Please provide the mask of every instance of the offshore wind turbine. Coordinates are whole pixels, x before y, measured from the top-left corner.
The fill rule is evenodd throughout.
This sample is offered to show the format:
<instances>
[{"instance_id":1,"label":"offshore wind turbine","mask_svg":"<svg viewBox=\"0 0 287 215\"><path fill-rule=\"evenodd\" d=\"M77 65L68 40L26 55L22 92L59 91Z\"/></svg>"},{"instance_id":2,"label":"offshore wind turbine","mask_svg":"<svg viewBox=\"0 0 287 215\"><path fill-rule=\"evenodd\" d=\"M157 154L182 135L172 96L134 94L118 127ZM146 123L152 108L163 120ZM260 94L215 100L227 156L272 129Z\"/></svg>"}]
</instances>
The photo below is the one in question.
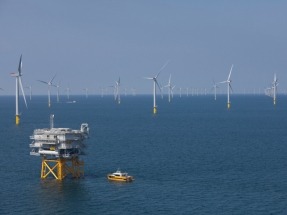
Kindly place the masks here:
<instances>
[{"instance_id":1,"label":"offshore wind turbine","mask_svg":"<svg viewBox=\"0 0 287 215\"><path fill-rule=\"evenodd\" d=\"M30 100L31 102L32 94L32 88L30 84L29 86L25 87L25 88L29 89L29 94Z\"/></svg>"},{"instance_id":2,"label":"offshore wind turbine","mask_svg":"<svg viewBox=\"0 0 287 215\"><path fill-rule=\"evenodd\" d=\"M85 95L87 99L88 97L88 88L84 88L83 90L85 91Z\"/></svg>"},{"instance_id":3,"label":"offshore wind turbine","mask_svg":"<svg viewBox=\"0 0 287 215\"><path fill-rule=\"evenodd\" d=\"M152 77L147 77L144 79L153 80L153 114L156 114L157 112L156 97L156 87L158 87L161 92L161 88L159 84L158 83L157 79L160 73L167 65L169 61L167 61L161 68L156 76Z\"/></svg>"},{"instance_id":4,"label":"offshore wind turbine","mask_svg":"<svg viewBox=\"0 0 287 215\"><path fill-rule=\"evenodd\" d=\"M120 76L118 80L119 81L114 82L116 83L115 88L115 101L116 99L119 105L121 101L120 98Z\"/></svg>"},{"instance_id":5,"label":"offshore wind turbine","mask_svg":"<svg viewBox=\"0 0 287 215\"><path fill-rule=\"evenodd\" d=\"M19 87L21 88L22 94L26 107L27 109L27 103L25 97L24 91L23 89L21 77L22 75L22 56L21 54L18 68L18 73L11 73L11 76L16 77L16 124L17 126L20 122L19 105Z\"/></svg>"},{"instance_id":6,"label":"offshore wind turbine","mask_svg":"<svg viewBox=\"0 0 287 215\"><path fill-rule=\"evenodd\" d=\"M278 84L279 85L276 75L276 73L274 73L274 79L272 83L273 97L273 104L276 105L276 101L277 97L276 99L277 89Z\"/></svg>"},{"instance_id":7,"label":"offshore wind turbine","mask_svg":"<svg viewBox=\"0 0 287 215\"><path fill-rule=\"evenodd\" d=\"M67 96L68 101L69 100L70 94L70 88L68 87L66 88Z\"/></svg>"},{"instance_id":8,"label":"offshore wind turbine","mask_svg":"<svg viewBox=\"0 0 287 215\"><path fill-rule=\"evenodd\" d=\"M214 96L214 100L218 99L217 98L217 88L220 88L218 86L214 81L213 79L213 84Z\"/></svg>"},{"instance_id":9,"label":"offshore wind turbine","mask_svg":"<svg viewBox=\"0 0 287 215\"><path fill-rule=\"evenodd\" d=\"M105 88L104 87L100 87L101 92L101 96L103 99Z\"/></svg>"},{"instance_id":10,"label":"offshore wind turbine","mask_svg":"<svg viewBox=\"0 0 287 215\"><path fill-rule=\"evenodd\" d=\"M60 99L59 101L59 93L60 95L59 90L60 86L60 82L58 82L57 86L56 84L57 90L57 101L59 104Z\"/></svg>"},{"instance_id":11,"label":"offshore wind turbine","mask_svg":"<svg viewBox=\"0 0 287 215\"><path fill-rule=\"evenodd\" d=\"M85 91L86 100L89 96L88 94L89 90L88 88L84 88L83 91Z\"/></svg>"},{"instance_id":12,"label":"offshore wind turbine","mask_svg":"<svg viewBox=\"0 0 287 215\"><path fill-rule=\"evenodd\" d=\"M171 97L173 97L173 90L175 86L172 86L171 81L171 73L169 79L167 86L166 84L166 86L164 86L168 88L168 99L170 103L171 101Z\"/></svg>"},{"instance_id":13,"label":"offshore wind turbine","mask_svg":"<svg viewBox=\"0 0 287 215\"><path fill-rule=\"evenodd\" d=\"M136 96L136 89L135 88L131 88L131 92L133 96Z\"/></svg>"},{"instance_id":14,"label":"offshore wind turbine","mask_svg":"<svg viewBox=\"0 0 287 215\"><path fill-rule=\"evenodd\" d=\"M46 82L47 81L38 80L38 81L48 85L48 107L52 106L51 105L50 92L50 87L52 86L56 87L57 86L52 83L54 79L56 76L55 74L54 76L51 80L50 78L50 81Z\"/></svg>"},{"instance_id":15,"label":"offshore wind turbine","mask_svg":"<svg viewBox=\"0 0 287 215\"><path fill-rule=\"evenodd\" d=\"M230 99L230 90L233 91L231 85L231 78L230 80L232 71L233 68L233 65L232 64L228 77L226 81L219 82L222 83L227 83L227 107L229 110L231 106Z\"/></svg>"}]
</instances>

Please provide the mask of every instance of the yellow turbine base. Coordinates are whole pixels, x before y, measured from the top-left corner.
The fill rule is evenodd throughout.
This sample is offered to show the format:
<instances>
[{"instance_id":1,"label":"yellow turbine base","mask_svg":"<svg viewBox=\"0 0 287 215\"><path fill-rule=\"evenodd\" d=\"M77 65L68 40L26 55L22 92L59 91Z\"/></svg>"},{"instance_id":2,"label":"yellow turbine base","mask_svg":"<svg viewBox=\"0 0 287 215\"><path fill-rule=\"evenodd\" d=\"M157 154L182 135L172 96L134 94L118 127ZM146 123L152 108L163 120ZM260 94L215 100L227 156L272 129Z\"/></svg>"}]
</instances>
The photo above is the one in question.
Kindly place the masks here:
<instances>
[{"instance_id":1,"label":"yellow turbine base","mask_svg":"<svg viewBox=\"0 0 287 215\"><path fill-rule=\"evenodd\" d=\"M230 109L231 105L231 103L227 103L227 108Z\"/></svg>"},{"instance_id":2,"label":"yellow turbine base","mask_svg":"<svg viewBox=\"0 0 287 215\"><path fill-rule=\"evenodd\" d=\"M276 105L276 100L275 101L274 99L273 104Z\"/></svg>"},{"instance_id":3,"label":"yellow turbine base","mask_svg":"<svg viewBox=\"0 0 287 215\"><path fill-rule=\"evenodd\" d=\"M18 115L16 115L16 125L19 125L20 121L20 116Z\"/></svg>"},{"instance_id":4,"label":"yellow turbine base","mask_svg":"<svg viewBox=\"0 0 287 215\"><path fill-rule=\"evenodd\" d=\"M63 158L53 159L47 159L43 158L42 160L41 177L42 179L46 179L49 176L51 176L58 180L63 180L66 176L70 174L74 178L79 178L83 176L84 172L83 168L84 166L84 162L79 160L78 157L74 157L76 158L67 159Z\"/></svg>"},{"instance_id":5,"label":"yellow turbine base","mask_svg":"<svg viewBox=\"0 0 287 215\"><path fill-rule=\"evenodd\" d=\"M153 109L153 114L156 114L157 112L157 108L155 106Z\"/></svg>"}]
</instances>

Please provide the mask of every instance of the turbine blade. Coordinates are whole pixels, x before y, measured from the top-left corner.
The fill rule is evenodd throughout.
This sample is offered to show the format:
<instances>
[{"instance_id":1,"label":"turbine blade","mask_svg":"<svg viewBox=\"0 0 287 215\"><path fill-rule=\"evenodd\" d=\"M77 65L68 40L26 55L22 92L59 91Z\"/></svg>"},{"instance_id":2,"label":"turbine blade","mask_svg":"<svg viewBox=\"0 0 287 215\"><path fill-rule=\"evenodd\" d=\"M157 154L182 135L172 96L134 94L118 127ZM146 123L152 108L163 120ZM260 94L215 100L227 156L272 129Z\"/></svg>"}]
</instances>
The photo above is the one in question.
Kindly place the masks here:
<instances>
[{"instance_id":1,"label":"turbine blade","mask_svg":"<svg viewBox=\"0 0 287 215\"><path fill-rule=\"evenodd\" d=\"M232 93L233 91L231 84L229 82L229 87L231 90Z\"/></svg>"},{"instance_id":2,"label":"turbine blade","mask_svg":"<svg viewBox=\"0 0 287 215\"><path fill-rule=\"evenodd\" d=\"M227 81L221 81L223 82L219 82L218 84L227 83Z\"/></svg>"},{"instance_id":3,"label":"turbine blade","mask_svg":"<svg viewBox=\"0 0 287 215\"><path fill-rule=\"evenodd\" d=\"M166 60L168 61L160 68L159 72L161 72L168 64L170 60Z\"/></svg>"},{"instance_id":4,"label":"turbine blade","mask_svg":"<svg viewBox=\"0 0 287 215\"><path fill-rule=\"evenodd\" d=\"M26 100L25 95L22 84L21 77L19 77L19 82L22 93L23 98L26 106L26 109L27 107L28 109L27 104Z\"/></svg>"},{"instance_id":5,"label":"turbine blade","mask_svg":"<svg viewBox=\"0 0 287 215\"><path fill-rule=\"evenodd\" d=\"M53 81L56 76L56 75L55 73L54 77L48 82L52 84Z\"/></svg>"},{"instance_id":6,"label":"turbine blade","mask_svg":"<svg viewBox=\"0 0 287 215\"><path fill-rule=\"evenodd\" d=\"M40 80L37 81L47 84L48 84L50 83Z\"/></svg>"},{"instance_id":7,"label":"turbine blade","mask_svg":"<svg viewBox=\"0 0 287 215\"><path fill-rule=\"evenodd\" d=\"M157 80L156 79L154 80L160 91L161 92L162 92L161 88Z\"/></svg>"},{"instance_id":8,"label":"turbine blade","mask_svg":"<svg viewBox=\"0 0 287 215\"><path fill-rule=\"evenodd\" d=\"M163 69L168 65L169 61L169 59L160 69L158 73L154 78L157 78Z\"/></svg>"},{"instance_id":9,"label":"turbine blade","mask_svg":"<svg viewBox=\"0 0 287 215\"><path fill-rule=\"evenodd\" d=\"M21 75L22 71L21 73L22 67L22 54L21 54L18 68L19 75L21 76Z\"/></svg>"},{"instance_id":10,"label":"turbine blade","mask_svg":"<svg viewBox=\"0 0 287 215\"><path fill-rule=\"evenodd\" d=\"M227 81L231 80L230 79L233 67L233 64L232 64L229 75Z\"/></svg>"}]
</instances>

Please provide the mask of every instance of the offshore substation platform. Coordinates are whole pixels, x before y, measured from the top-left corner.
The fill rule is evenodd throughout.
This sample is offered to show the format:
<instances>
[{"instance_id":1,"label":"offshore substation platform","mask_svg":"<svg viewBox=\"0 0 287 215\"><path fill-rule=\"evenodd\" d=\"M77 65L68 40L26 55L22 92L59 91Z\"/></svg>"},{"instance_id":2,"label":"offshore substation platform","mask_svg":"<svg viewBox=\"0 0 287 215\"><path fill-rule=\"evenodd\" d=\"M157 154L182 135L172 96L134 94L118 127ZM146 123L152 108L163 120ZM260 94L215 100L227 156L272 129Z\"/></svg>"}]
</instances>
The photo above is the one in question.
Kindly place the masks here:
<instances>
[{"instance_id":1,"label":"offshore substation platform","mask_svg":"<svg viewBox=\"0 0 287 215\"><path fill-rule=\"evenodd\" d=\"M63 180L66 176L70 175L75 178L79 178L84 176L84 162L79 159L80 155L84 154L84 149L85 147L84 140L89 137L89 128L87 123L82 123L80 129L81 130L73 130L69 128L54 128L54 115L50 115L50 128L36 129L34 130L33 135L29 138L34 141L29 145L31 149L30 155L41 156L42 158L41 178L44 179L49 176L53 176L56 180Z\"/></svg>"}]
</instances>

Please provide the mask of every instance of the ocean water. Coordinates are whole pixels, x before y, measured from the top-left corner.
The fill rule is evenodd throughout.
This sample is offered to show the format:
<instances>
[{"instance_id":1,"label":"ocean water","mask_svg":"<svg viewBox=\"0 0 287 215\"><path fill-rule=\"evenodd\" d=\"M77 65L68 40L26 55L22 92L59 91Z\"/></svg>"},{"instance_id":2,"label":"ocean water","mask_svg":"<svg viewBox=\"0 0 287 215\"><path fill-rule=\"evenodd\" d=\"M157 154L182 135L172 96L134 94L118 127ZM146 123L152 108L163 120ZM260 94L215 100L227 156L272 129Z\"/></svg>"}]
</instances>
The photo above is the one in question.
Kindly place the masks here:
<instances>
[{"instance_id":1,"label":"ocean water","mask_svg":"<svg viewBox=\"0 0 287 215\"><path fill-rule=\"evenodd\" d=\"M212 96L192 96L180 98L176 95L170 104L164 99L158 98L158 115L152 116L152 96L123 96L120 106L115 103L112 96L90 96L86 100L85 96L72 96L76 103L66 104L64 96L61 103L56 103L56 98L52 97L52 108L47 108L47 96L34 96L25 110L21 100L21 123L18 127L14 124L15 118L14 97L0 97L0 132L1 138L0 149L1 153L0 164L0 214L166 214L287 214L287 96L279 96L277 106L273 106L271 98L263 96L245 96L235 95L231 96L232 106L230 110L226 110L226 96L219 96L216 102ZM54 127L69 127L77 130L82 122L88 122L90 129L90 137L87 142L87 154L81 157L85 162L85 176L82 180L68 178L63 181L57 181L51 178L44 180L40 180L41 158L29 155L30 136L34 129L49 127L49 114L55 114ZM116 183L107 181L106 175L119 168L136 177L133 183Z\"/></svg>"}]
</instances>

